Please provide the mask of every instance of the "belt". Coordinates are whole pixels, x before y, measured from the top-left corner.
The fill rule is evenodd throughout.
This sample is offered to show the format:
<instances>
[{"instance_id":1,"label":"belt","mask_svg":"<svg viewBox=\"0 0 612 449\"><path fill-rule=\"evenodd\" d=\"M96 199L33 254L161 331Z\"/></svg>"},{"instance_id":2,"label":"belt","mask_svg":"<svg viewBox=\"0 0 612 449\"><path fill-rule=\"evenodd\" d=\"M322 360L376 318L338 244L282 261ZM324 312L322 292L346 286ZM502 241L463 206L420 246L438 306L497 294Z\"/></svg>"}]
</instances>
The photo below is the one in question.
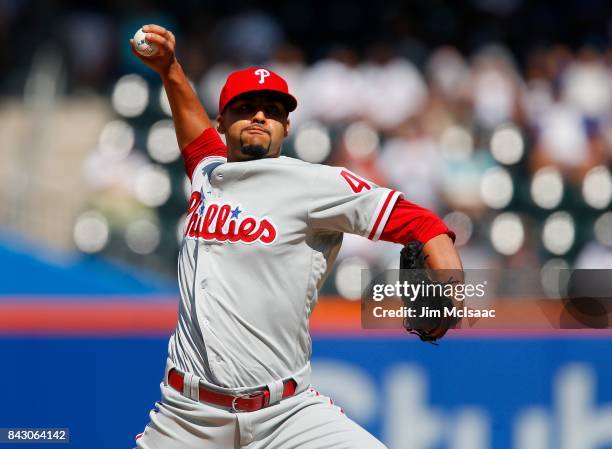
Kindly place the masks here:
<instances>
[{"instance_id":1,"label":"belt","mask_svg":"<svg viewBox=\"0 0 612 449\"><path fill-rule=\"evenodd\" d=\"M259 410L269 405L270 393L267 387L261 389L249 394L234 395L222 393L209 389L199 385L199 400L205 402L229 408L236 412L249 412ZM173 368L168 372L168 384L176 390L182 393L184 385L184 378L183 374ZM289 397L294 395L297 385L293 378L283 382L283 388L282 399Z\"/></svg>"}]
</instances>

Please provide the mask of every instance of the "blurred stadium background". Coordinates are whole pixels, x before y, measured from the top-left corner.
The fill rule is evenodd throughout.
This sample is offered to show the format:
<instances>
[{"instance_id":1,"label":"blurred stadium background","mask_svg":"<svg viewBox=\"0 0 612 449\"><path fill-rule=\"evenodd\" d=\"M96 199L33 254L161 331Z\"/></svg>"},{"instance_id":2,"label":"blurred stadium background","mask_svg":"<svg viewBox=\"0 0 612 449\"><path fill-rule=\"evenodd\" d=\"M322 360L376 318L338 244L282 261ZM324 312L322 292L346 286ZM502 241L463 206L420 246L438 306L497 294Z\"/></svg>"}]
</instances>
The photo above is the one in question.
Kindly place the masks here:
<instances>
[{"instance_id":1,"label":"blurred stadium background","mask_svg":"<svg viewBox=\"0 0 612 449\"><path fill-rule=\"evenodd\" d=\"M0 375L9 403L0 412L0 426L72 426L75 447L123 447L147 422L146 412L158 398L157 387L176 308L176 258L189 189L180 158L167 102L158 78L130 54L128 40L142 23L160 23L176 32L178 56L208 111L214 116L221 86L230 70L264 64L286 77L299 102L283 154L309 161L344 166L374 181L405 192L408 199L435 210L454 230L466 268L612 268L612 5L602 0L555 2L516 0L475 0L460 2L271 1L255 6L246 2L146 1L69 2L4 0L0 2L0 262L3 274L0 292L0 357L20 375L4 369ZM321 311L313 322L316 379L357 419L395 448L582 449L612 447L612 387L596 383L612 374L609 339L600 335L453 337L440 348L421 347L411 340L359 332L355 306L345 306L358 293L360 270L397 267L398 246L347 236L336 268L322 290ZM42 386L40 397L13 386L18 378ZM423 401L413 412L397 397ZM117 367L130 382L113 386ZM85 405L88 378L96 395ZM331 381L345 375L344 386Z\"/></svg>"}]
</instances>

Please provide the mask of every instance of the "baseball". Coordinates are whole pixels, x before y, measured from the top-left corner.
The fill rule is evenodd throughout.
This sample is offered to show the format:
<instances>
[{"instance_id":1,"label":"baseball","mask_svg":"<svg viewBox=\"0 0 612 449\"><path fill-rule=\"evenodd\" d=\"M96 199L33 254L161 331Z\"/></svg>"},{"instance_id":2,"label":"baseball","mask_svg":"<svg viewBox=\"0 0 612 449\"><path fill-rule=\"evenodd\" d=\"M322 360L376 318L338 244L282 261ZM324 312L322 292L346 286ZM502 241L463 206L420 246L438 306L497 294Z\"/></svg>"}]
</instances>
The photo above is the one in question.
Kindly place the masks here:
<instances>
[{"instance_id":1,"label":"baseball","mask_svg":"<svg viewBox=\"0 0 612 449\"><path fill-rule=\"evenodd\" d=\"M137 52L144 56L151 56L158 52L158 46L154 43L149 43L146 39L146 34L141 27L135 34L133 40L134 38L134 45Z\"/></svg>"}]
</instances>

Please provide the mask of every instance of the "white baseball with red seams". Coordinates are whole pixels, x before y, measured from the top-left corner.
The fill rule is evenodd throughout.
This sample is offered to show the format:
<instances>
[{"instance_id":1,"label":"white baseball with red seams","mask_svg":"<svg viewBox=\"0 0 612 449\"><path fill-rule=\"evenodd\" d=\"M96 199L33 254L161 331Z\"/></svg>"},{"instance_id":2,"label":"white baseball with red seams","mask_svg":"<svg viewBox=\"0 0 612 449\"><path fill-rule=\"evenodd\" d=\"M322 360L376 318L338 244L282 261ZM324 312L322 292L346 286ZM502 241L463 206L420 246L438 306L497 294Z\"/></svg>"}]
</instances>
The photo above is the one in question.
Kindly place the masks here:
<instances>
[{"instance_id":1,"label":"white baseball with red seams","mask_svg":"<svg viewBox=\"0 0 612 449\"><path fill-rule=\"evenodd\" d=\"M134 47L137 52L144 56L151 56L157 53L158 49L157 44L148 42L146 38L146 34L141 27L135 34L133 38L134 43Z\"/></svg>"}]
</instances>

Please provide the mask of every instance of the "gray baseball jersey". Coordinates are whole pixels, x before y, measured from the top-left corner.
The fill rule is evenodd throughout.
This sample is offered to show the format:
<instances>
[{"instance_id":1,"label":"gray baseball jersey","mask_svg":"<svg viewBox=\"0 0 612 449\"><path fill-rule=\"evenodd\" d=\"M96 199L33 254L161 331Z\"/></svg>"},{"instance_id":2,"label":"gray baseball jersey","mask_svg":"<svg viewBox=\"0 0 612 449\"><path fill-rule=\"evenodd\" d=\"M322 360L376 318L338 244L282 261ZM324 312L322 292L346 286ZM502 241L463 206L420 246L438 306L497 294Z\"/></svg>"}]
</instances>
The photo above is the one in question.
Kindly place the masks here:
<instances>
[{"instance_id":1,"label":"gray baseball jersey","mask_svg":"<svg viewBox=\"0 0 612 449\"><path fill-rule=\"evenodd\" d=\"M223 157L207 157L196 166L192 179L192 190L178 265L181 297L178 324L169 344L169 359L180 370L193 373L209 383L228 388L260 386L292 375L308 365L311 354L311 341L308 328L309 316L317 301L317 292L330 270L340 248L343 232L351 233L377 240L400 193L377 186L342 168L308 163L282 156L244 162L226 163Z\"/></svg>"}]
</instances>

